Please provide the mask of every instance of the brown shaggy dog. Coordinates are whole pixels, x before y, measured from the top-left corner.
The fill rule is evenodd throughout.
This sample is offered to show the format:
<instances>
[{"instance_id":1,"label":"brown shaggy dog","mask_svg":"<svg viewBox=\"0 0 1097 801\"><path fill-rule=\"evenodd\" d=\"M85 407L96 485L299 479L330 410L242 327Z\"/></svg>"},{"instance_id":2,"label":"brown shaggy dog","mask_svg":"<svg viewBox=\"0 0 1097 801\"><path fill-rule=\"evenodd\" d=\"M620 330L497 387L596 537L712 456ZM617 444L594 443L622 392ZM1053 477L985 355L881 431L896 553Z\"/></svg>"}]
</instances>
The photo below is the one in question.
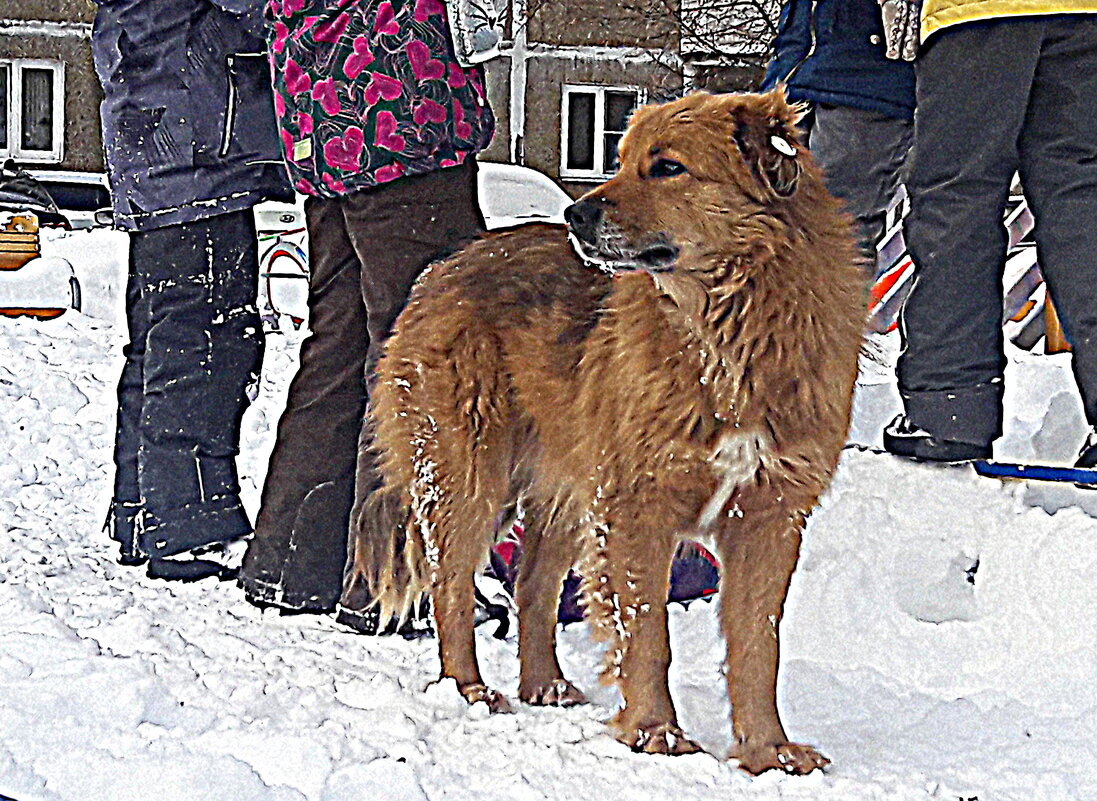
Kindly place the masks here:
<instances>
[{"instance_id":1,"label":"brown shaggy dog","mask_svg":"<svg viewBox=\"0 0 1097 801\"><path fill-rule=\"evenodd\" d=\"M566 705L586 700L562 675L555 653L556 608L563 577L574 563L585 578L584 597L593 631L609 643L603 677L619 687L625 704L612 721L618 739L639 751L678 754L699 750L680 730L668 686L669 647L666 604L672 554L683 536L714 542L721 562L720 600L735 743L730 753L751 774L774 768L803 774L828 763L814 748L788 741L776 708L778 626L806 520L831 478L846 437L864 320L863 290L850 223L826 190L794 127L798 115L779 92L765 95L697 95L637 111L620 146L620 173L568 209L569 227L535 224L489 235L424 274L394 329L373 388L371 420L382 485L356 510L357 541L349 582L365 581L384 615L404 612L423 591L431 595L444 677L452 677L469 702L484 701L496 712L510 708L507 700L482 682L475 653L473 574L483 565L502 513L520 501L527 527L516 593L519 612L520 698L527 703Z\"/></svg>"}]
</instances>

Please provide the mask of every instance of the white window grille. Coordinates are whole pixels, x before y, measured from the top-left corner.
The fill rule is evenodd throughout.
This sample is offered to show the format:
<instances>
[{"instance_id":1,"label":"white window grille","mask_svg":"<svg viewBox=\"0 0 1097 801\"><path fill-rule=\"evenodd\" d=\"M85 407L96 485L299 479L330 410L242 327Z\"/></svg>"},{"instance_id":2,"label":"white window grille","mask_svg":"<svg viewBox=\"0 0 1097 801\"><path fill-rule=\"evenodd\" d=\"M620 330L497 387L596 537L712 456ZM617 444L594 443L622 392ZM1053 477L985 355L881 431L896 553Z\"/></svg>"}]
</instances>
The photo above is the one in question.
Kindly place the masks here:
<instances>
[{"instance_id":1,"label":"white window grille","mask_svg":"<svg viewBox=\"0 0 1097 801\"><path fill-rule=\"evenodd\" d=\"M612 176L618 168L617 149L631 113L643 102L642 91L635 87L615 87L584 85L564 85L561 119L561 154L560 177L565 179L604 180Z\"/></svg>"},{"instance_id":2,"label":"white window grille","mask_svg":"<svg viewBox=\"0 0 1097 801\"><path fill-rule=\"evenodd\" d=\"M36 59L0 59L0 158L12 158L19 162L32 163L59 163L63 157L64 111L64 66L61 62Z\"/></svg>"}]
</instances>

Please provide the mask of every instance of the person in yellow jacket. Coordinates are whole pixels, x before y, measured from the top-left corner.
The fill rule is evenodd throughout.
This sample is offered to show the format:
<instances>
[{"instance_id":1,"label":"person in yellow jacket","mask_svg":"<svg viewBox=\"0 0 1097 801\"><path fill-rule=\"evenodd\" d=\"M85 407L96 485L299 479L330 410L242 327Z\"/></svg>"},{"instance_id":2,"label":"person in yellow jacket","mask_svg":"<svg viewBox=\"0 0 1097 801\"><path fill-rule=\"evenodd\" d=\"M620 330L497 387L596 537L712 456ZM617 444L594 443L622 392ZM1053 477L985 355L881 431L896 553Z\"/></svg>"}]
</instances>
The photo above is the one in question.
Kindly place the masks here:
<instances>
[{"instance_id":1,"label":"person in yellow jacket","mask_svg":"<svg viewBox=\"0 0 1097 801\"><path fill-rule=\"evenodd\" d=\"M1002 324L1002 282L1007 244L1003 215L1013 177L1017 171L1035 218L1038 259L1073 352L1073 368L1090 434L1079 455L1078 466L1097 465L1097 51L1097 0L924 0L919 16L912 0L882 0L888 51L894 57L915 58L917 110L908 180L911 208L903 230L916 267L916 281L901 313L902 350L898 363L898 381L905 411L884 430L884 448L895 454L930 461L961 461L992 457L992 443L1002 434L1004 351ZM920 21L920 42L913 42Z\"/></svg>"}]
</instances>

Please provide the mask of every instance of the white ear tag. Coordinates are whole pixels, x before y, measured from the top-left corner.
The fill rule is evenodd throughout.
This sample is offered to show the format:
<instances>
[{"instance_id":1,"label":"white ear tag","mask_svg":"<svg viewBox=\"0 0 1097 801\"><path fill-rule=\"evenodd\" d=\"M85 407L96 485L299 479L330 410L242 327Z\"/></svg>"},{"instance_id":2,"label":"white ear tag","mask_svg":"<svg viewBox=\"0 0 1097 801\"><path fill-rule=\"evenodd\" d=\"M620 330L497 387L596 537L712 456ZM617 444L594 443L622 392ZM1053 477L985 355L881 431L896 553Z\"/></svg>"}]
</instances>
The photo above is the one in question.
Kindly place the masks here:
<instances>
[{"instance_id":1,"label":"white ear tag","mask_svg":"<svg viewBox=\"0 0 1097 801\"><path fill-rule=\"evenodd\" d=\"M792 157L796 157L796 150L787 140L777 135L772 135L770 139L771 145L779 152L787 156Z\"/></svg>"}]
</instances>

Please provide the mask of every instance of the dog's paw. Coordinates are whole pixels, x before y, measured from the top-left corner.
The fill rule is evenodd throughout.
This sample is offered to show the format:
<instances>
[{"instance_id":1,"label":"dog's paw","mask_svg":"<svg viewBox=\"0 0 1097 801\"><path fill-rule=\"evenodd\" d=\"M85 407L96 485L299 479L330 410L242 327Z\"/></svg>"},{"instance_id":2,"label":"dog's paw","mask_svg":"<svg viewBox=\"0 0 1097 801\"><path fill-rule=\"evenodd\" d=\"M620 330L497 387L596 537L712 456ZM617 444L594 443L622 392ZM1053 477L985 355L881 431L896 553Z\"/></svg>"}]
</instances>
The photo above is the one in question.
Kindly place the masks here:
<instances>
[{"instance_id":1,"label":"dog's paw","mask_svg":"<svg viewBox=\"0 0 1097 801\"><path fill-rule=\"evenodd\" d=\"M514 710L506 696L499 692L489 688L482 684L477 683L463 686L459 689L470 705L480 702L486 703L491 713L512 713Z\"/></svg>"},{"instance_id":2,"label":"dog's paw","mask_svg":"<svg viewBox=\"0 0 1097 801\"><path fill-rule=\"evenodd\" d=\"M619 735L618 739L627 745L634 751L644 753L672 755L681 755L699 753L704 751L698 744L686 737L682 731L676 724L665 723L644 727Z\"/></svg>"},{"instance_id":3,"label":"dog's paw","mask_svg":"<svg viewBox=\"0 0 1097 801\"><path fill-rule=\"evenodd\" d=\"M785 742L776 744L756 744L744 743L733 748L730 757L737 760L741 769L753 775L757 775L765 771L773 769L780 770L790 774L805 775L817 769L824 769L831 761L810 746L802 744Z\"/></svg>"},{"instance_id":4,"label":"dog's paw","mask_svg":"<svg viewBox=\"0 0 1097 801\"><path fill-rule=\"evenodd\" d=\"M584 693L568 681L564 679L555 679L547 684L536 687L530 692L520 691L519 695L522 701L532 705L556 706L567 707L589 703Z\"/></svg>"}]
</instances>

